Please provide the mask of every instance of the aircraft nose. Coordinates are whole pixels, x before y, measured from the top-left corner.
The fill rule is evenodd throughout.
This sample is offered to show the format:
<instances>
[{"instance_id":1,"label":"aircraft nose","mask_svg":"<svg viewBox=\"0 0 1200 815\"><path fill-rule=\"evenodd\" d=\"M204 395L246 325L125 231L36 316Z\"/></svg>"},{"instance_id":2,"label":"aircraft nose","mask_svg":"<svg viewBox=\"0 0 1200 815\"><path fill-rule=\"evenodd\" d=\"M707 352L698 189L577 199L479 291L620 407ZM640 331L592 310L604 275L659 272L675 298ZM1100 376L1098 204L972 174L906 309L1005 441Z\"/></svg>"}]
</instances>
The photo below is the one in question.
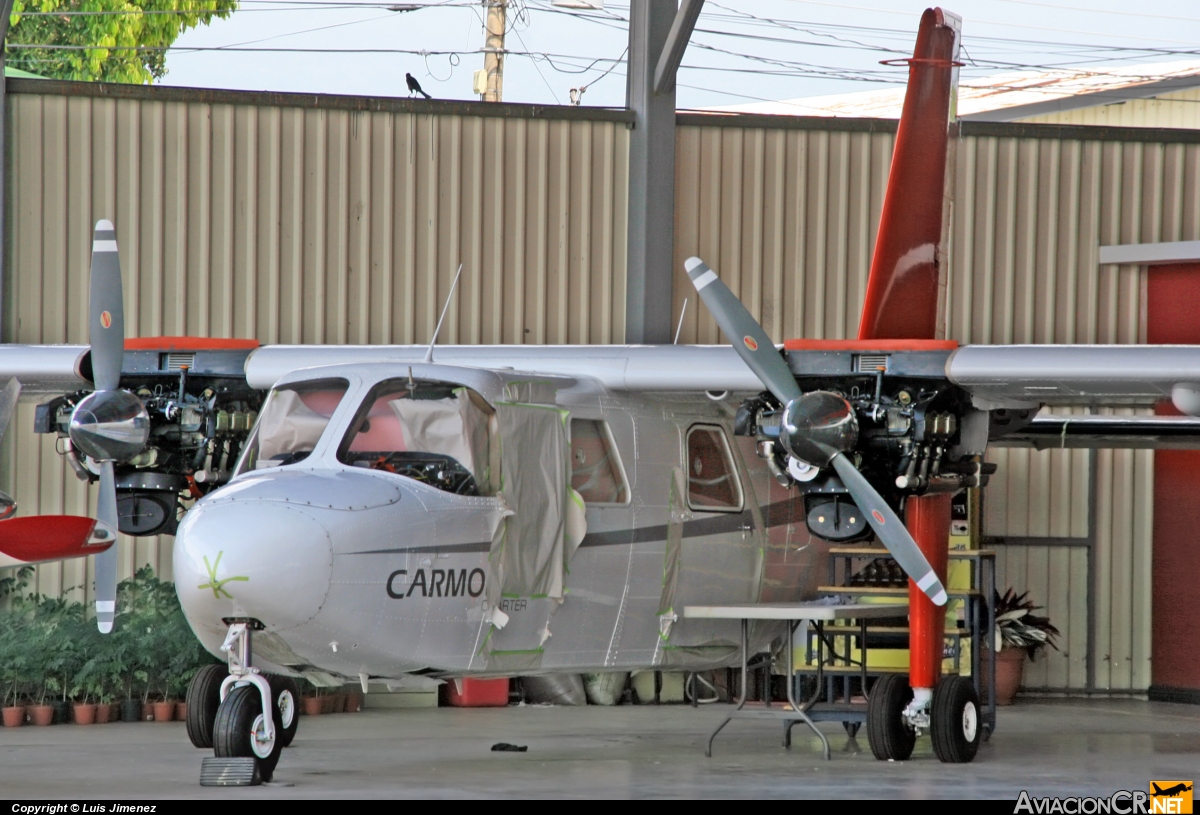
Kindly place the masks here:
<instances>
[{"instance_id":1,"label":"aircraft nose","mask_svg":"<svg viewBox=\"0 0 1200 815\"><path fill-rule=\"evenodd\" d=\"M309 511L283 502L263 500L203 502L188 512L177 533L174 548L174 573L179 600L191 619L212 624L229 617L249 617L259 620L270 630L284 630L304 624L318 613L328 592L332 574L332 547L328 531Z\"/></svg>"}]
</instances>

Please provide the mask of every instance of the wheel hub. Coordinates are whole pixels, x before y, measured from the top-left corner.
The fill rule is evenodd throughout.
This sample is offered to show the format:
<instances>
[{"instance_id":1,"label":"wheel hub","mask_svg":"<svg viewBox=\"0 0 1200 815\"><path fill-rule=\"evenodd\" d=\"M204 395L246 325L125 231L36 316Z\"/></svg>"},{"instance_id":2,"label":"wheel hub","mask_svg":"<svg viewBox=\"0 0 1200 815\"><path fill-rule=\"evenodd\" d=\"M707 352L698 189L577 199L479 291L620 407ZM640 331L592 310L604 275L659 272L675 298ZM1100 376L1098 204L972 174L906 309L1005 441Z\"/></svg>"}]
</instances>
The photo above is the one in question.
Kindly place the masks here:
<instances>
[{"instance_id":1,"label":"wheel hub","mask_svg":"<svg viewBox=\"0 0 1200 815\"><path fill-rule=\"evenodd\" d=\"M251 729L250 738L252 752L259 758L264 760L269 758L274 748L275 738L274 733L268 730L266 717L260 713L255 719Z\"/></svg>"},{"instance_id":2,"label":"wheel hub","mask_svg":"<svg viewBox=\"0 0 1200 815\"><path fill-rule=\"evenodd\" d=\"M978 723L978 712L974 702L967 701L963 708L962 717L962 725L963 735L967 742L974 742L977 733Z\"/></svg>"},{"instance_id":3,"label":"wheel hub","mask_svg":"<svg viewBox=\"0 0 1200 815\"><path fill-rule=\"evenodd\" d=\"M279 708L281 725L284 729L289 728L293 721L296 711L295 701L290 690L284 690L280 692L277 703Z\"/></svg>"}]
</instances>

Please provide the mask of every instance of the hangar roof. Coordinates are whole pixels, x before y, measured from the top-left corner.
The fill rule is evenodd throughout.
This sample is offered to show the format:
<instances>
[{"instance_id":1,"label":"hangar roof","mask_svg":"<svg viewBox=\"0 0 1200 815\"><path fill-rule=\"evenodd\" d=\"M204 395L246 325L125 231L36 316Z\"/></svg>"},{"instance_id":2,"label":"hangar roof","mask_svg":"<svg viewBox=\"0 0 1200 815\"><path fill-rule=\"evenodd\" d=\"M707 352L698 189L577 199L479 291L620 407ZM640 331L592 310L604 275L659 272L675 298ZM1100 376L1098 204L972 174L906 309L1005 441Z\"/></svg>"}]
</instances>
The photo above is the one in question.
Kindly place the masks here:
<instances>
[{"instance_id":1,"label":"hangar roof","mask_svg":"<svg viewBox=\"0 0 1200 815\"><path fill-rule=\"evenodd\" d=\"M1145 98L1200 87L1200 60L1179 61L1122 66L1013 72L980 78L963 79L960 83L958 113L963 120L986 121L1011 121L1062 111ZM892 88L844 94L724 106L712 109L721 111L785 115L899 118L905 91L903 84Z\"/></svg>"}]
</instances>

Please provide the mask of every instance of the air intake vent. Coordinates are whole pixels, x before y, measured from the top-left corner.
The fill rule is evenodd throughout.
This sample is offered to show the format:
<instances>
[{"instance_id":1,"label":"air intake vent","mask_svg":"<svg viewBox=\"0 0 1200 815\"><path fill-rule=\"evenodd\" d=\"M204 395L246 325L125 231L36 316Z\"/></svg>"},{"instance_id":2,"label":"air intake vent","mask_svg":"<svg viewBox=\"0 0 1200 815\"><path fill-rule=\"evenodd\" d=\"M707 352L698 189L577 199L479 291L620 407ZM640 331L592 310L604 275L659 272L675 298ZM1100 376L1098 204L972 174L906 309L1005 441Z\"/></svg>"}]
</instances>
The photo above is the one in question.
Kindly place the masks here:
<instances>
[{"instance_id":1,"label":"air intake vent","mask_svg":"<svg viewBox=\"0 0 1200 815\"><path fill-rule=\"evenodd\" d=\"M179 371L185 367L190 370L194 367L195 357L194 353L187 353L174 352L160 354L160 369L166 371Z\"/></svg>"},{"instance_id":2,"label":"air intake vent","mask_svg":"<svg viewBox=\"0 0 1200 815\"><path fill-rule=\"evenodd\" d=\"M886 371L888 369L889 355L883 354L878 354L870 355L865 354L856 356L856 361L855 368L856 372L874 374L881 368Z\"/></svg>"}]
</instances>

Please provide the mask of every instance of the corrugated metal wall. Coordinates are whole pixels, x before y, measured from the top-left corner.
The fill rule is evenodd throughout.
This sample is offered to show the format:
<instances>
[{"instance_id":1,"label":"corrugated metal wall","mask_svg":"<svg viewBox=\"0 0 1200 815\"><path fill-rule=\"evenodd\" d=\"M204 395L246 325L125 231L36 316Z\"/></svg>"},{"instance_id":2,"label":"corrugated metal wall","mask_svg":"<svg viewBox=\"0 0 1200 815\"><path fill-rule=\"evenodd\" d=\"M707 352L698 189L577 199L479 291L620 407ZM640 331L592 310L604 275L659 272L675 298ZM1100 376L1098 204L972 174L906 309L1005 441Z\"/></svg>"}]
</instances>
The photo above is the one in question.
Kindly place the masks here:
<instances>
[{"instance_id":1,"label":"corrugated metal wall","mask_svg":"<svg viewBox=\"0 0 1200 815\"><path fill-rule=\"evenodd\" d=\"M112 216L122 245L131 333L256 337L265 342L408 342L427 339L458 261L465 264L463 289L446 329L449 342L619 342L623 337L627 135L624 113L377 100L10 82L10 275L5 340L24 342L84 341L90 221ZM1136 267L1098 267L1098 245L1200 238L1200 146L1193 134L1043 126L970 124L959 147L946 314L948 335L962 342L1137 342L1141 334L1143 279ZM718 330L682 274L682 259L696 253L709 261L775 337L854 337L891 153L894 122L682 115L678 132L675 314L691 296L681 341L719 342ZM987 498L986 534L1018 541L1000 547L1000 578L1046 603L1064 635L1064 652L1032 667L1030 683L1045 687L1098 688L1144 688L1148 685L1151 453L994 452L1003 469ZM85 511L87 492L63 469L47 438L12 432L6 441L5 478L27 512ZM123 569L149 561L169 576L169 541L122 542ZM38 587L50 593L86 582L83 563L42 567ZM33 408L23 405L15 427L29 428Z\"/></svg>"}]
</instances>

